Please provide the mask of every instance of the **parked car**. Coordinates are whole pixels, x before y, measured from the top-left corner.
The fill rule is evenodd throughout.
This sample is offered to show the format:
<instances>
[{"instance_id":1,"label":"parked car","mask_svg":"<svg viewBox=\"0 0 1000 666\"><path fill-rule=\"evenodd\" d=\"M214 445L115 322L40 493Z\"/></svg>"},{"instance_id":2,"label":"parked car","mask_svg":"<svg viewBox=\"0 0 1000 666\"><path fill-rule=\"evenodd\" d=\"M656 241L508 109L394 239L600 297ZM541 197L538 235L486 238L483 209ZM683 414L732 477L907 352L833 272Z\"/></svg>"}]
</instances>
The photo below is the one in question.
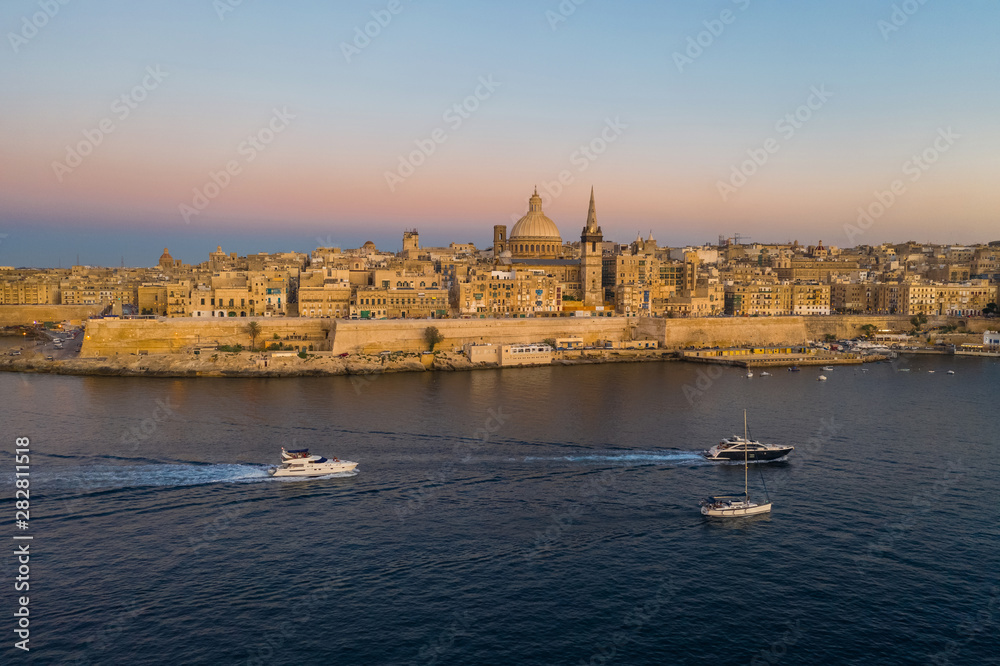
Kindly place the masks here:
<instances>
[{"instance_id":1,"label":"parked car","mask_svg":"<svg viewBox=\"0 0 1000 666\"><path fill-rule=\"evenodd\" d=\"M338 355L338 357L343 358L345 358L349 356L349 353L345 352Z\"/></svg>"},{"instance_id":2,"label":"parked car","mask_svg":"<svg viewBox=\"0 0 1000 666\"><path fill-rule=\"evenodd\" d=\"M48 355L44 358L49 361L55 360L54 359L54 357L52 355Z\"/></svg>"}]
</instances>

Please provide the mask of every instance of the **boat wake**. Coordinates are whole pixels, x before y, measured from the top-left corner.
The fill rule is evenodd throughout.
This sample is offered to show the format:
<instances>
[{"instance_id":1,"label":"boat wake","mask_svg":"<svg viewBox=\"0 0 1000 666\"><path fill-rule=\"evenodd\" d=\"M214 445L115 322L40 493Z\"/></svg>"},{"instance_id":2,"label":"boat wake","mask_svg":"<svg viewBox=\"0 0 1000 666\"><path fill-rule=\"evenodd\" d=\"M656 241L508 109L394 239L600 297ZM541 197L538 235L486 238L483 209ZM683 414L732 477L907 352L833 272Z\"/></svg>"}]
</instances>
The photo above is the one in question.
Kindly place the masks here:
<instances>
[{"instance_id":1,"label":"boat wake","mask_svg":"<svg viewBox=\"0 0 1000 666\"><path fill-rule=\"evenodd\" d=\"M611 452L545 457L530 456L523 458L525 462L550 461L593 462L629 464L652 464L663 463L682 464L695 462L704 460L703 456L697 452L678 451L674 452L652 451L632 451L634 452L620 453Z\"/></svg>"},{"instance_id":2,"label":"boat wake","mask_svg":"<svg viewBox=\"0 0 1000 666\"><path fill-rule=\"evenodd\" d=\"M39 474L39 481L51 488L80 489L107 489L143 487L189 486L216 483L231 483L252 482L270 479L265 465L234 464L144 464L140 465L98 465L82 467L70 467Z\"/></svg>"}]
</instances>

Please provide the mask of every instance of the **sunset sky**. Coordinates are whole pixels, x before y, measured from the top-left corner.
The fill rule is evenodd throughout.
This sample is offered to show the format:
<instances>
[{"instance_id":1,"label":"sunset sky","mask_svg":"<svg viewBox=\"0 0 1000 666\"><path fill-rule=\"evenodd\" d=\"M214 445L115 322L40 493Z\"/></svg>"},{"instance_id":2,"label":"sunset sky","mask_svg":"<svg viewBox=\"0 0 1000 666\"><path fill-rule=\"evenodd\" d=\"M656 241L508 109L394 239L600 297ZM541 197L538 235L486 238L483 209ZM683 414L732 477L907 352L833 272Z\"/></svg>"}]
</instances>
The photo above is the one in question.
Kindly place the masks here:
<instances>
[{"instance_id":1,"label":"sunset sky","mask_svg":"<svg viewBox=\"0 0 1000 666\"><path fill-rule=\"evenodd\" d=\"M384 249L400 249L402 229L417 227L425 246L469 241L488 247L494 224L514 223L536 184L565 241L579 237L593 185L605 238L625 242L650 232L665 246L701 243L739 232L757 241L848 244L907 240L970 243L1000 239L1000 38L1000 3L984 0L957 3L867 0L832 2L613 2L609 0L328 2L239 0L7 0L0 5L2 117L0 125L0 265L155 264L163 247L190 264L202 261L219 244L228 252L308 251L319 245L357 246L369 239ZM860 208L878 213L852 243L844 225L857 225Z\"/></svg>"}]
</instances>

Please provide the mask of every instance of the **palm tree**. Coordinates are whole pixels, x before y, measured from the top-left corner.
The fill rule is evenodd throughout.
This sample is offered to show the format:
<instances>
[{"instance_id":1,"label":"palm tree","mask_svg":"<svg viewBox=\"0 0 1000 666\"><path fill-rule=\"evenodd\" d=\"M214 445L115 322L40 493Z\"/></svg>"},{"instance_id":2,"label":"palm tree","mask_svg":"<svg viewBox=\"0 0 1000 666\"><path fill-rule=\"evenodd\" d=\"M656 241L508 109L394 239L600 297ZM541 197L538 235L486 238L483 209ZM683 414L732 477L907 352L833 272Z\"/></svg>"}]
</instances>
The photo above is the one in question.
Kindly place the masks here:
<instances>
[{"instance_id":1,"label":"palm tree","mask_svg":"<svg viewBox=\"0 0 1000 666\"><path fill-rule=\"evenodd\" d=\"M256 339L261 333L261 325L256 321L250 321L244 328L244 332L250 336L251 340L250 350L253 351Z\"/></svg>"}]
</instances>

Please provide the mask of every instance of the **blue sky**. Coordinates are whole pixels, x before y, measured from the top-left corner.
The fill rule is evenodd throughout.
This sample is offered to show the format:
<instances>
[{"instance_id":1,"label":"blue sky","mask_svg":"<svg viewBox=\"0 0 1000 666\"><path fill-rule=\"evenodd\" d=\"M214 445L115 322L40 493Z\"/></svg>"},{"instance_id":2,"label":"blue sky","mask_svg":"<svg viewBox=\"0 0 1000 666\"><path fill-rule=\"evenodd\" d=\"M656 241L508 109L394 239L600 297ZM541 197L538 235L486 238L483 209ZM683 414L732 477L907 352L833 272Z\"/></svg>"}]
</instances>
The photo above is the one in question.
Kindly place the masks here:
<instances>
[{"instance_id":1,"label":"blue sky","mask_svg":"<svg viewBox=\"0 0 1000 666\"><path fill-rule=\"evenodd\" d=\"M240 252L312 249L318 237L349 248L369 238L385 248L399 247L403 228L417 226L425 243L489 242L492 227L524 212L532 186L553 194L561 171L570 181L544 203L566 240L575 236L585 220L590 186L596 187L600 221L608 237L624 241L651 230L663 245L702 242L739 231L757 240L848 243L846 227L897 179L905 179L905 192L856 242L919 240L966 242L995 240L1000 196L993 184L1000 170L1000 133L997 128L1000 5L994 2L822 2L713 1L692 3L612 2L358 2L342 3L245 1L221 15L212 0L162 2L9 0L0 7L0 83L5 93L0 135L0 265L69 265L79 253L86 263L150 265L166 245L184 261L202 261L216 244ZM295 116L250 163L238 149L242 142L266 128L276 109ZM235 160L240 172L194 217L180 214L220 170ZM150 66L166 73L123 120L111 105L143 83ZM387 181L436 128L447 135L400 184ZM68 174L56 168L104 119L115 125ZM446 110L471 99L485 78L497 84L455 128L444 121ZM741 166L771 138L778 146L734 191L724 192ZM580 160L580 148L598 142L609 120L626 128L593 159ZM936 160L913 181L903 175L905 162L929 149ZM776 124L812 100L814 107L789 137ZM374 36L348 58L342 52L366 26ZM959 136L942 151L933 147L940 130ZM45 6L51 11L35 34L26 26ZM818 105L815 89L830 92Z\"/></svg>"}]
</instances>

